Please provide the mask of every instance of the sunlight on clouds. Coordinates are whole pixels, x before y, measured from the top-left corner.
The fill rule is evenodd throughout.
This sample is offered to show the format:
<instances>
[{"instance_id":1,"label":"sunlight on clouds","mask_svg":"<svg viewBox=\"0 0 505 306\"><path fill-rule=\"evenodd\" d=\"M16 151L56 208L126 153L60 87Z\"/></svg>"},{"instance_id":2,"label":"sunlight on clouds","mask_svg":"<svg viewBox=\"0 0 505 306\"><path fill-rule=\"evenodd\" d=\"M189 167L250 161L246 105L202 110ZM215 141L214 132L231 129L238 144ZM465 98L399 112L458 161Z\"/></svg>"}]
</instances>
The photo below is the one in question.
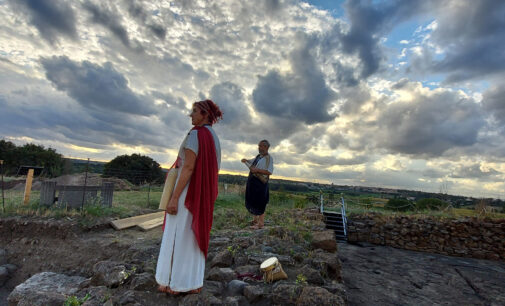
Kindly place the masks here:
<instances>
[{"instance_id":1,"label":"sunlight on clouds","mask_svg":"<svg viewBox=\"0 0 505 306\"><path fill-rule=\"evenodd\" d=\"M98 153L100 153L104 151L104 150L93 148L81 146L76 145L72 144L64 144L64 146L74 151L79 152Z\"/></svg>"}]
</instances>

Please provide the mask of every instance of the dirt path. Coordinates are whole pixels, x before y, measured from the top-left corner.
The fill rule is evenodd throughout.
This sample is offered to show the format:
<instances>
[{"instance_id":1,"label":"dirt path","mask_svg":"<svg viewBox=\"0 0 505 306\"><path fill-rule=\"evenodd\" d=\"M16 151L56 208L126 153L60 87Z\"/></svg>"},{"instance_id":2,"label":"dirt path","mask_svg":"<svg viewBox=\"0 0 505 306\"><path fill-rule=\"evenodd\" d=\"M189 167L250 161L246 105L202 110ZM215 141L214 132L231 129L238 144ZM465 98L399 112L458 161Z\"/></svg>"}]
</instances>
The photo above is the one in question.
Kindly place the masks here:
<instances>
[{"instance_id":1,"label":"dirt path","mask_svg":"<svg viewBox=\"0 0 505 306\"><path fill-rule=\"evenodd\" d=\"M365 244L356 245L344 243L339 243L338 255L342 263L342 273L348 296L349 305L505 305L505 263L494 261L445 256L441 255L403 250L388 247Z\"/></svg>"}]
</instances>

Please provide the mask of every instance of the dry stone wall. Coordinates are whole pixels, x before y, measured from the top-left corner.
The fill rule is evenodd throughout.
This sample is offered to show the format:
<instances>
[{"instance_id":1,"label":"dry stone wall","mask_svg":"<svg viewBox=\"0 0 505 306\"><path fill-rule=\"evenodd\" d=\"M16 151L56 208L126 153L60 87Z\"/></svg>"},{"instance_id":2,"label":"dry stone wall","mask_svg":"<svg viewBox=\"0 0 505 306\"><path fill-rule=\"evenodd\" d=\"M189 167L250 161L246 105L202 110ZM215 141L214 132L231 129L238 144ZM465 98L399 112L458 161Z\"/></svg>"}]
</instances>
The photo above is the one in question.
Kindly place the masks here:
<instances>
[{"instance_id":1,"label":"dry stone wall","mask_svg":"<svg viewBox=\"0 0 505 306\"><path fill-rule=\"evenodd\" d=\"M404 249L442 254L446 255L505 261L505 220L469 218L451 219L446 219L430 217L408 216L386 216L375 214L354 215L349 219L348 234L348 240L352 242L367 242L380 245L385 245Z\"/></svg>"}]
</instances>

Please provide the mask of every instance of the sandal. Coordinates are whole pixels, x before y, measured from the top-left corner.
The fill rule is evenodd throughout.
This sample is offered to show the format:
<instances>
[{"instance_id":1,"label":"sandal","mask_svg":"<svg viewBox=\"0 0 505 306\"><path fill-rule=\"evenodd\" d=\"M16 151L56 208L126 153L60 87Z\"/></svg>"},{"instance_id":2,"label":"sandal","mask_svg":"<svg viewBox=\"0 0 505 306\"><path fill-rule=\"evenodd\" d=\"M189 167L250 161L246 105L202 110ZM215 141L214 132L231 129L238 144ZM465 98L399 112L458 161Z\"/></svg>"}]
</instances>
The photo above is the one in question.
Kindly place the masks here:
<instances>
[{"instance_id":1,"label":"sandal","mask_svg":"<svg viewBox=\"0 0 505 306\"><path fill-rule=\"evenodd\" d=\"M197 294L201 292L202 291L202 287L200 288L191 290L185 293L192 294Z\"/></svg>"},{"instance_id":2,"label":"sandal","mask_svg":"<svg viewBox=\"0 0 505 306\"><path fill-rule=\"evenodd\" d=\"M249 229L258 230L256 229L261 229L265 226L263 225L261 226L257 224L249 227L251 228Z\"/></svg>"},{"instance_id":3,"label":"sandal","mask_svg":"<svg viewBox=\"0 0 505 306\"><path fill-rule=\"evenodd\" d=\"M175 291L171 290L169 286L163 286L161 285L157 287L159 292L168 294L174 296L176 296L180 294L180 292Z\"/></svg>"}]
</instances>

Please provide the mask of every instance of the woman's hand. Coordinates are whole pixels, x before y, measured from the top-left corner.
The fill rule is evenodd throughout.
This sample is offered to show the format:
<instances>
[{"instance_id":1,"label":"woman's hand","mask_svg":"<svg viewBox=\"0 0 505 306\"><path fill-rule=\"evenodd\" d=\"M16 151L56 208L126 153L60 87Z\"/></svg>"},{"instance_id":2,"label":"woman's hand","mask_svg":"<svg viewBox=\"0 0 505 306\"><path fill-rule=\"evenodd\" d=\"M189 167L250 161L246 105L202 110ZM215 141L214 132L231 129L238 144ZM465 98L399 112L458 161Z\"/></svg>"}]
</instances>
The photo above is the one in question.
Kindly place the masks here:
<instances>
[{"instance_id":1,"label":"woman's hand","mask_svg":"<svg viewBox=\"0 0 505 306\"><path fill-rule=\"evenodd\" d=\"M244 158L240 161L243 163L244 163L248 160Z\"/></svg>"},{"instance_id":2,"label":"woman's hand","mask_svg":"<svg viewBox=\"0 0 505 306\"><path fill-rule=\"evenodd\" d=\"M172 197L171 198L168 204L166 209L166 213L170 214L171 215L176 215L178 211L178 198Z\"/></svg>"},{"instance_id":3,"label":"woman's hand","mask_svg":"<svg viewBox=\"0 0 505 306\"><path fill-rule=\"evenodd\" d=\"M250 168L250 172L254 174L258 172L257 170L258 170L255 166L251 166Z\"/></svg>"}]
</instances>

